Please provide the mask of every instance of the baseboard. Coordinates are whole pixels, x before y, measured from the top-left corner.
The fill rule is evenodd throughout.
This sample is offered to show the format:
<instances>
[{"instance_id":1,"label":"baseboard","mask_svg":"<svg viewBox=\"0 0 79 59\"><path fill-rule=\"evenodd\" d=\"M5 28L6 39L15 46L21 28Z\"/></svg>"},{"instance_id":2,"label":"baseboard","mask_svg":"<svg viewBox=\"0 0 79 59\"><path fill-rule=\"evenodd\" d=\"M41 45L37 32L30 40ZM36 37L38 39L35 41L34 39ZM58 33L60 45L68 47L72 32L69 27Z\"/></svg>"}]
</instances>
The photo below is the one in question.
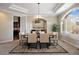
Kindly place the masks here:
<instances>
[{"instance_id":1,"label":"baseboard","mask_svg":"<svg viewBox=\"0 0 79 59\"><path fill-rule=\"evenodd\" d=\"M0 41L0 43L5 43L13 41L14 40L9 39L11 40L8 40Z\"/></svg>"}]
</instances>

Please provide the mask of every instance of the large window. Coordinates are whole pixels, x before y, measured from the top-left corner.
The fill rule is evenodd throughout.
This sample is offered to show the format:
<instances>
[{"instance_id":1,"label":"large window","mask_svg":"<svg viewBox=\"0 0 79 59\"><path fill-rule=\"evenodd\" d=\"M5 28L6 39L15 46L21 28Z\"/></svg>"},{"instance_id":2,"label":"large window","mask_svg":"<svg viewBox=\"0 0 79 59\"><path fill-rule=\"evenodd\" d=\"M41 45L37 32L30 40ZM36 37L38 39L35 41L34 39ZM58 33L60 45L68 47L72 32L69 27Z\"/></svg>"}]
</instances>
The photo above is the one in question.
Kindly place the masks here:
<instances>
[{"instance_id":1,"label":"large window","mask_svg":"<svg viewBox=\"0 0 79 59\"><path fill-rule=\"evenodd\" d=\"M78 9L73 9L66 17L63 21L62 30L62 31L67 32L74 33L78 34L79 32L79 9L77 8Z\"/></svg>"}]
</instances>

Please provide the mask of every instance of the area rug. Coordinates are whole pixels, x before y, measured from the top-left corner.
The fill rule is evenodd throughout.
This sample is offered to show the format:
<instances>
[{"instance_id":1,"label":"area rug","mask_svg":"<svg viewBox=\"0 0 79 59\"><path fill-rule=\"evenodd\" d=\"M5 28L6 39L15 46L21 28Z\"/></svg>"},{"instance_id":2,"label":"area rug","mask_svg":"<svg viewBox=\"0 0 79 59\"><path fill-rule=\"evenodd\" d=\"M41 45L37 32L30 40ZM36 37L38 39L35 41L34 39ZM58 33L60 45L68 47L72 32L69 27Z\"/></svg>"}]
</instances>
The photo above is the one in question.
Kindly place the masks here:
<instances>
[{"instance_id":1,"label":"area rug","mask_svg":"<svg viewBox=\"0 0 79 59\"><path fill-rule=\"evenodd\" d=\"M11 54L38 54L43 53L41 54L46 53L44 54L51 53L68 53L66 50L59 45L55 46L50 46L49 49L45 48L39 49L31 48L29 49L26 47L23 48L23 47L19 45L15 47L8 53Z\"/></svg>"}]
</instances>

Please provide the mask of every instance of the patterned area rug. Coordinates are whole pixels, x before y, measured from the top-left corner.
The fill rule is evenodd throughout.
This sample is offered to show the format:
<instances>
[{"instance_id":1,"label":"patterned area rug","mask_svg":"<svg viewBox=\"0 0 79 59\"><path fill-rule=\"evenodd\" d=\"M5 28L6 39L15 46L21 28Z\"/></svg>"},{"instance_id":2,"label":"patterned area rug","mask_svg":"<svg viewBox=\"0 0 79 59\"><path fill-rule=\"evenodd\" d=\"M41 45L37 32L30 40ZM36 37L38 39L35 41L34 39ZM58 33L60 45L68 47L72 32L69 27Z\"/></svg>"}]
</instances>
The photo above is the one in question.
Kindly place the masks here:
<instances>
[{"instance_id":1,"label":"patterned area rug","mask_svg":"<svg viewBox=\"0 0 79 59\"><path fill-rule=\"evenodd\" d=\"M18 45L19 46L17 46L10 51L9 54L34 54L47 53L45 54L50 53L68 53L65 49L58 45L59 46L50 46L49 49L45 48L39 49L32 48L28 49L27 47L22 48L22 47Z\"/></svg>"}]
</instances>

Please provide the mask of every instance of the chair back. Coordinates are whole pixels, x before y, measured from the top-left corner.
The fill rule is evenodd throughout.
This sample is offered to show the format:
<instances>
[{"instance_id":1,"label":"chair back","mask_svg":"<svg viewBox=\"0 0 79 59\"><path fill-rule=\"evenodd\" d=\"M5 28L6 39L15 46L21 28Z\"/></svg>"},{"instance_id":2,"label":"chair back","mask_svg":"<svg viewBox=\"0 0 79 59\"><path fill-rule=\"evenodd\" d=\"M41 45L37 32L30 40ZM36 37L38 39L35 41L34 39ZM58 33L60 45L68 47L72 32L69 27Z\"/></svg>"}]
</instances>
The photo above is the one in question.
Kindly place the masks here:
<instances>
[{"instance_id":1,"label":"chair back","mask_svg":"<svg viewBox=\"0 0 79 59\"><path fill-rule=\"evenodd\" d=\"M45 33L41 34L40 35L40 43L49 43L49 34Z\"/></svg>"},{"instance_id":2,"label":"chair back","mask_svg":"<svg viewBox=\"0 0 79 59\"><path fill-rule=\"evenodd\" d=\"M36 43L37 41L37 34L33 33L29 33L28 36L28 43Z\"/></svg>"}]
</instances>

